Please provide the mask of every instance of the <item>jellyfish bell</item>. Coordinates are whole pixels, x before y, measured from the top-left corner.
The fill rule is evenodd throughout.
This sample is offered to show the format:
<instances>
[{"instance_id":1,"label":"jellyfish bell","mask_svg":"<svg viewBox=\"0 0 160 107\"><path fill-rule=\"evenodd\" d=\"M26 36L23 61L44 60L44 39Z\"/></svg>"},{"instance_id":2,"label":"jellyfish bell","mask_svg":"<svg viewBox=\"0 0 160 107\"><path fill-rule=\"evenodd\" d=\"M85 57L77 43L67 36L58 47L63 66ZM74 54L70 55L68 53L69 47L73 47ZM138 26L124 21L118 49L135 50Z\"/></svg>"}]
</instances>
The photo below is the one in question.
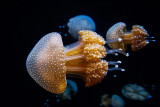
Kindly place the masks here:
<instances>
[{"instance_id":1,"label":"jellyfish bell","mask_svg":"<svg viewBox=\"0 0 160 107\"><path fill-rule=\"evenodd\" d=\"M42 87L48 91L54 93L61 93L65 90L66 86L66 78L65 76L66 70L64 57L65 57L63 44L62 41L60 34L55 32L51 32L53 33L50 33L41 38L37 44L34 47L30 53L27 58L26 64L27 70L31 77Z\"/></svg>"},{"instance_id":2,"label":"jellyfish bell","mask_svg":"<svg viewBox=\"0 0 160 107\"><path fill-rule=\"evenodd\" d=\"M122 93L125 97L129 99L134 100L144 101L144 100L152 98L152 97L145 89L144 87L143 89L143 87L136 84L129 84L125 85L122 89Z\"/></svg>"},{"instance_id":3,"label":"jellyfish bell","mask_svg":"<svg viewBox=\"0 0 160 107\"><path fill-rule=\"evenodd\" d=\"M111 102L112 100L112 106L115 107L124 107L125 106L125 102L124 101L120 96L116 95L112 95Z\"/></svg>"},{"instance_id":4,"label":"jellyfish bell","mask_svg":"<svg viewBox=\"0 0 160 107\"><path fill-rule=\"evenodd\" d=\"M125 50L125 46L123 42L122 43L122 38L121 38L123 35L124 29L125 31L125 25L126 27L125 23L122 23L120 22L114 25L107 31L106 38L107 43L110 48L115 49L120 49Z\"/></svg>"},{"instance_id":5,"label":"jellyfish bell","mask_svg":"<svg viewBox=\"0 0 160 107\"><path fill-rule=\"evenodd\" d=\"M126 24L122 22L118 22L120 23L117 23L110 28L107 32L106 37L106 42L110 48L115 49L121 49L122 51L126 51L127 47L127 45L131 45L131 47L133 51L137 51L143 48L147 45L149 40L147 40L148 36L149 36L147 32L144 28L143 26L138 25L134 25L133 24L132 29L129 33L129 31L126 31ZM154 41L153 39L152 41Z\"/></svg>"},{"instance_id":6,"label":"jellyfish bell","mask_svg":"<svg viewBox=\"0 0 160 107\"><path fill-rule=\"evenodd\" d=\"M69 29L68 31L74 39L78 39L79 37L78 31L79 32L81 30L88 30L95 31L95 28L96 30L95 24L92 18L86 15L79 15L74 17L70 19L69 20L69 21L67 25Z\"/></svg>"}]
</instances>

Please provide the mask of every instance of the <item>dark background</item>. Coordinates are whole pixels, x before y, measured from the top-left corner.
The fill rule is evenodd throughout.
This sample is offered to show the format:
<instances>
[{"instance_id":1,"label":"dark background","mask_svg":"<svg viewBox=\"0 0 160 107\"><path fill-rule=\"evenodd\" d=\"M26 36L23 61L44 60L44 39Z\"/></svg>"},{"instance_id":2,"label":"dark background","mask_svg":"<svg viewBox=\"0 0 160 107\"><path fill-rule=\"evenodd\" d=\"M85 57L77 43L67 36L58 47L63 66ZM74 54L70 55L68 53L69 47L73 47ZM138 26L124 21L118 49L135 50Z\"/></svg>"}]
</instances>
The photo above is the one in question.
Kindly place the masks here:
<instances>
[{"instance_id":1,"label":"dark background","mask_svg":"<svg viewBox=\"0 0 160 107\"><path fill-rule=\"evenodd\" d=\"M56 0L44 1L46 0L41 0L37 1L8 1L4 3L2 19L2 23L7 39L6 43L10 42L11 43L8 47L13 49L9 50L12 54L10 55L13 59L6 64L12 65L11 71L9 65L7 71L8 74L11 78L5 83L7 90L4 100L9 104L22 107L38 107L45 106L45 101L50 106L56 107L59 106L88 107L98 107L101 101L101 96L107 93L111 95L116 94L122 97L125 102L127 107L143 106L146 107L156 107L159 105L158 101L159 97L158 93L159 89L159 57L160 53L159 51L160 47L159 44L160 26L159 8L158 6L159 2L147 1L118 1L106 1L108 0L102 2L98 1L87 2L83 1L75 1L73 2ZM41 37L48 33L53 32L58 32L62 31L62 37L64 45L67 45L76 41L68 33L68 37L63 35L67 33L67 29L59 29L58 26L66 24L70 18L82 14L87 15L91 17L96 24L96 32L104 36L104 39L108 29L114 24L118 22L125 22L127 25L127 29L131 29L132 25L136 24L144 26L150 35L155 37L157 41L156 42L152 42L143 49L137 52L132 52L129 47L127 52L131 53L129 57L126 57L122 55L116 56L110 55L105 58L107 60L121 60L123 61L120 67L125 68L127 72L114 71L108 73L101 83L95 86L88 88L84 88L84 83L81 79L73 78L69 78L76 82L78 87L78 92L76 96L72 97L72 101L64 101L56 102L57 98L52 94L46 91L42 88L31 78L27 72L25 64L27 56L31 50ZM139 85L144 86L144 84L147 84L146 89L153 97L152 99L145 101L136 101L130 100L124 97L121 93L121 89L125 84L135 83ZM152 89L151 85L156 85L156 89ZM117 77L113 77L116 73ZM49 99L49 102L46 101L46 99Z\"/></svg>"}]
</instances>

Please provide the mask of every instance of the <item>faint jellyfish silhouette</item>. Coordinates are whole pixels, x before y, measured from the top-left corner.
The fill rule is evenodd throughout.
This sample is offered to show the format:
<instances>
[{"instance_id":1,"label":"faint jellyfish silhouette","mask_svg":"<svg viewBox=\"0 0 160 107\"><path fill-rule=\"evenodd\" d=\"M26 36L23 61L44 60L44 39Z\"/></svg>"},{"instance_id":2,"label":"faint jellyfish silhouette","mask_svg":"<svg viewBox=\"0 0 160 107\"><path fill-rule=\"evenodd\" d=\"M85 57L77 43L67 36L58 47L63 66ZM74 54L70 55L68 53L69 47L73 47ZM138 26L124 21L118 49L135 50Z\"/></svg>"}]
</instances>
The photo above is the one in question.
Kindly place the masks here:
<instances>
[{"instance_id":1,"label":"faint jellyfish silhouette","mask_svg":"<svg viewBox=\"0 0 160 107\"><path fill-rule=\"evenodd\" d=\"M125 97L129 99L134 100L144 101L144 100L152 98L152 97L145 89L144 87L143 89L143 87L136 84L129 84L125 85L122 89L122 93Z\"/></svg>"},{"instance_id":2,"label":"faint jellyfish silhouette","mask_svg":"<svg viewBox=\"0 0 160 107\"><path fill-rule=\"evenodd\" d=\"M78 39L79 37L78 32L81 30L88 30L95 31L96 27L94 22L92 18L86 15L79 15L74 17L70 19L69 20L69 21L67 25L69 29L68 31L74 39Z\"/></svg>"},{"instance_id":3,"label":"faint jellyfish silhouette","mask_svg":"<svg viewBox=\"0 0 160 107\"><path fill-rule=\"evenodd\" d=\"M124 69L118 67L118 64L122 62L120 61L111 61L107 62L106 60L102 60L106 55L107 54L111 54L113 53L108 50L106 50L104 46L105 42L104 38L99 35L95 32L88 30L81 30L83 31L79 31L79 41L70 45L68 45L64 47L63 44L61 36L59 33L55 32L50 33L41 38L29 54L27 58L26 65L27 70L30 76L42 87L48 91L52 93L59 94L63 93L65 91L67 84L66 80L66 76L78 77L82 78L85 82L85 87L89 87L101 82L101 81L106 75L108 70L110 71L115 70L119 70L124 71ZM108 66L114 66L116 67L112 67L108 69Z\"/></svg>"},{"instance_id":4,"label":"faint jellyfish silhouette","mask_svg":"<svg viewBox=\"0 0 160 107\"><path fill-rule=\"evenodd\" d=\"M108 94L104 94L101 99L101 104L99 105L106 107L111 107L109 106L118 107L124 107L125 105L125 103L123 99L119 96L114 94L115 95L112 95L111 99Z\"/></svg>"},{"instance_id":5,"label":"faint jellyfish silhouette","mask_svg":"<svg viewBox=\"0 0 160 107\"><path fill-rule=\"evenodd\" d=\"M74 81L67 79L67 85L66 89L62 94L58 95L59 98L63 100L71 100L71 96L73 96L77 94L78 89L76 83Z\"/></svg>"},{"instance_id":6,"label":"faint jellyfish silhouette","mask_svg":"<svg viewBox=\"0 0 160 107\"><path fill-rule=\"evenodd\" d=\"M108 94L105 94L101 96L101 101L100 106L108 107L110 107L108 106L112 104L111 99Z\"/></svg>"},{"instance_id":7,"label":"faint jellyfish silhouette","mask_svg":"<svg viewBox=\"0 0 160 107\"><path fill-rule=\"evenodd\" d=\"M143 26L138 25L134 25L133 24L132 29L129 33L129 31L126 31L126 24L122 22L118 22L120 23L117 23L110 28L107 32L106 37L106 42L110 48L117 50L119 50L126 51L127 47L127 45L131 45L133 51L137 51L145 47L149 42L150 41L156 41L154 40L146 40L148 39L152 39L155 37L149 37L148 33L147 32L143 27Z\"/></svg>"}]
</instances>

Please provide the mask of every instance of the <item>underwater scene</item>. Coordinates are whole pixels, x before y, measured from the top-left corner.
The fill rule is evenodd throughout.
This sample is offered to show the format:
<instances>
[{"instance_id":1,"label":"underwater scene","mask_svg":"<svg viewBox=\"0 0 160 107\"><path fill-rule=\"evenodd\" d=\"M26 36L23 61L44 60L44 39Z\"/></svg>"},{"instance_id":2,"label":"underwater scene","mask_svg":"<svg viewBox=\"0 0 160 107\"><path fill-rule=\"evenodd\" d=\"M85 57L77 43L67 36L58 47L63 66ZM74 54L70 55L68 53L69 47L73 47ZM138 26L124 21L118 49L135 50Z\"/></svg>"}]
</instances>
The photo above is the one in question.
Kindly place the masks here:
<instances>
[{"instance_id":1,"label":"underwater scene","mask_svg":"<svg viewBox=\"0 0 160 107\"><path fill-rule=\"evenodd\" d=\"M15 56L18 66L15 80L17 85L15 86L16 90L15 93L18 99L14 98L16 105L14 106L27 107L59 107L63 106L74 107L158 107L159 103L158 102L160 89L159 68L160 32L158 11L155 3L147 1L143 2L132 2L134 3L110 1L88 3L82 2L84 1L72 3L65 1L58 1L56 2L52 0L48 1L43 0L36 2L11 2L7 12L8 12L7 17L13 17L12 20L6 18L11 25L12 26L13 36Z\"/></svg>"}]
</instances>

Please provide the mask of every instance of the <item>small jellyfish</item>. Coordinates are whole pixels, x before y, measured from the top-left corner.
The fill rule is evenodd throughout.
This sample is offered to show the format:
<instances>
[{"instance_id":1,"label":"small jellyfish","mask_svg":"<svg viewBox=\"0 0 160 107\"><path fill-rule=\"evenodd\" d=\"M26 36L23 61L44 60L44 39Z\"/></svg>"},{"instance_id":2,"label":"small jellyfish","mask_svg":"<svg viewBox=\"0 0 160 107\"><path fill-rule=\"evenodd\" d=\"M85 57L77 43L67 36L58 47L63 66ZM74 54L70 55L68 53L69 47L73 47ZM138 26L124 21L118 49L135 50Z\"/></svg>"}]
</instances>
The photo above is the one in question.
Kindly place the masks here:
<instances>
[{"instance_id":1,"label":"small jellyfish","mask_svg":"<svg viewBox=\"0 0 160 107\"><path fill-rule=\"evenodd\" d=\"M119 62L120 61L113 61L107 62L106 60L102 60L106 55L107 52L104 46L105 42L104 38L92 31L86 30L82 30L84 31L79 31L79 41L71 45L68 45L64 47L63 44L61 36L59 33L55 32L50 33L41 38L31 51L28 56L26 62L26 67L29 74L39 85L48 91L52 93L59 94L63 93L65 91L67 84L66 80L66 76L77 77L78 77L82 78L85 82L85 87L89 87L101 82L101 80L106 76L108 69L108 64L109 65L113 66L115 65L115 67L109 69L110 70L124 70L116 66Z\"/></svg>"},{"instance_id":2,"label":"small jellyfish","mask_svg":"<svg viewBox=\"0 0 160 107\"><path fill-rule=\"evenodd\" d=\"M120 23L117 23L110 28L107 32L106 37L106 42L110 48L115 49L119 49L123 51L126 51L127 47L127 45L131 45L131 47L133 51L137 51L145 47L149 41L156 41L154 40L147 40L147 38L155 38L153 37L147 37L149 36L147 32L143 27L143 26L138 25L134 25L133 24L132 29L129 33L129 31L126 31L126 24L122 22L118 22Z\"/></svg>"},{"instance_id":3,"label":"small jellyfish","mask_svg":"<svg viewBox=\"0 0 160 107\"><path fill-rule=\"evenodd\" d=\"M129 84L125 85L122 89L122 93L125 97L130 99L135 100L143 101L147 99L152 98L152 97L145 89L144 87L143 89L143 87L136 84Z\"/></svg>"},{"instance_id":4,"label":"small jellyfish","mask_svg":"<svg viewBox=\"0 0 160 107\"><path fill-rule=\"evenodd\" d=\"M95 24L92 18L88 16L84 15L79 15L74 17L70 19L69 20L69 21L67 25L69 29L68 31L74 39L78 39L79 37L78 32L81 30L88 30L95 31L96 27L95 28Z\"/></svg>"},{"instance_id":5,"label":"small jellyfish","mask_svg":"<svg viewBox=\"0 0 160 107\"><path fill-rule=\"evenodd\" d=\"M120 96L116 95L112 95L112 100L111 98L112 104L112 106L115 107L124 107L125 106L125 102L124 101Z\"/></svg>"},{"instance_id":6,"label":"small jellyfish","mask_svg":"<svg viewBox=\"0 0 160 107\"><path fill-rule=\"evenodd\" d=\"M108 94L104 94L103 96L102 94L101 100L101 104L99 105L106 107L110 107L108 106L112 104L111 99Z\"/></svg>"},{"instance_id":7,"label":"small jellyfish","mask_svg":"<svg viewBox=\"0 0 160 107\"><path fill-rule=\"evenodd\" d=\"M67 100L65 99L71 100L71 96L73 96L77 94L78 89L76 83L74 81L67 79L67 85L66 89L62 94L58 95L62 100Z\"/></svg>"},{"instance_id":8,"label":"small jellyfish","mask_svg":"<svg viewBox=\"0 0 160 107\"><path fill-rule=\"evenodd\" d=\"M125 105L125 103L123 99L119 96L114 94L115 95L112 95L111 99L108 94L104 94L101 99L101 104L99 105L106 107L108 107L112 105L114 107L124 107Z\"/></svg>"}]
</instances>

